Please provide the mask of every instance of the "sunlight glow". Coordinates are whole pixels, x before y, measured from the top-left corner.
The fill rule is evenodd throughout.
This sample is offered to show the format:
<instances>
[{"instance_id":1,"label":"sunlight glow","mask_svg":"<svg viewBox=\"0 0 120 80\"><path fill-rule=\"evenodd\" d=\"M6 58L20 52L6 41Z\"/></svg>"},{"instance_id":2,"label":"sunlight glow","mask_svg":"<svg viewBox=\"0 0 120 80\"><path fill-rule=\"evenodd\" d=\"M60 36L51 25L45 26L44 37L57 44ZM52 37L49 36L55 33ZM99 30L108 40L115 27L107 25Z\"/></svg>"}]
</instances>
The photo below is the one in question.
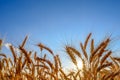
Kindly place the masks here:
<instances>
[{"instance_id":1,"label":"sunlight glow","mask_svg":"<svg viewBox=\"0 0 120 80\"><path fill-rule=\"evenodd\" d=\"M78 59L77 61L77 65L78 69L81 69L81 71L83 67L83 63L81 59Z\"/></svg>"}]
</instances>

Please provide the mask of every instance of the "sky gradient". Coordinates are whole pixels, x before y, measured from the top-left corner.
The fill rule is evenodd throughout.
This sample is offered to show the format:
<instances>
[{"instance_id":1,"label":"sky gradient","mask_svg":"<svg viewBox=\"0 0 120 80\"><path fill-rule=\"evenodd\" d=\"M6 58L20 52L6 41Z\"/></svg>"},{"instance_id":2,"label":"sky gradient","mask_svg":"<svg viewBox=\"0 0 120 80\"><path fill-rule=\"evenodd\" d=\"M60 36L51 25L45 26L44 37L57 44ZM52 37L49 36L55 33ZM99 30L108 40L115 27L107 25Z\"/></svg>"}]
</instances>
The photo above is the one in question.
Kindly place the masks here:
<instances>
[{"instance_id":1,"label":"sky gradient","mask_svg":"<svg viewBox=\"0 0 120 80\"><path fill-rule=\"evenodd\" d=\"M63 46L66 42L75 43L75 44L80 41L83 41L86 37L88 33L92 32L94 37L97 40L102 39L106 36L104 35L112 34L112 36L116 36L120 37L120 1L118 0L93 0L89 1L85 0L0 0L0 36L1 38L5 37L7 42L11 42L15 45L19 45L19 43L23 40L26 35L29 35L29 40L30 40L29 44L35 44L39 42L43 42L44 43L48 46L53 49L59 49L58 46Z\"/></svg>"}]
</instances>

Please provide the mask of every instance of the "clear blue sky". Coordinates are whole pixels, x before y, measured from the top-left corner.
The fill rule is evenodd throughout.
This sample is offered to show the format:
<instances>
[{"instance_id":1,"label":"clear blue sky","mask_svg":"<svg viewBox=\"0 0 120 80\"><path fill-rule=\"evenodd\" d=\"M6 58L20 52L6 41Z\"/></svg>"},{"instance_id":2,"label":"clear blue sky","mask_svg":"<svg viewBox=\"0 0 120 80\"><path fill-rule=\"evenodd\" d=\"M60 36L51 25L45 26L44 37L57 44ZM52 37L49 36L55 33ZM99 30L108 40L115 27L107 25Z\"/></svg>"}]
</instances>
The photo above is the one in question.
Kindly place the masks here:
<instances>
[{"instance_id":1,"label":"clear blue sky","mask_svg":"<svg viewBox=\"0 0 120 80\"><path fill-rule=\"evenodd\" d=\"M59 43L63 43L67 41L73 40L74 43L77 39L83 41L89 32L92 32L96 39L103 38L107 34L111 34L114 36L120 36L120 1L118 0L69 0L0 0L0 37L4 37L5 36L7 41L17 45L24 39L25 35L29 35L30 37L30 44L35 44L39 42L42 42L48 45L49 47L54 48L57 46L62 45Z\"/></svg>"}]
</instances>

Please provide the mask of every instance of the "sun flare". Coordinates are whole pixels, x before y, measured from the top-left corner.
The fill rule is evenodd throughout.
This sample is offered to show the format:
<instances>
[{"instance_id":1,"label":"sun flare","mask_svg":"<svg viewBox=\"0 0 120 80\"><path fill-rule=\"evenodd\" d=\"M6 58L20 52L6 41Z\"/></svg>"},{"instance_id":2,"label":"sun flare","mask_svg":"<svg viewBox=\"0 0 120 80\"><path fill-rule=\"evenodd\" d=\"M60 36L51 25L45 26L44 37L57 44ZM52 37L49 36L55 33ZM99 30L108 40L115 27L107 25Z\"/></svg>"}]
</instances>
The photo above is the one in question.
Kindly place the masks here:
<instances>
[{"instance_id":1,"label":"sun flare","mask_svg":"<svg viewBox=\"0 0 120 80\"><path fill-rule=\"evenodd\" d=\"M83 67L83 63L81 59L78 59L77 61L77 65L78 69L81 69L81 71Z\"/></svg>"}]
</instances>

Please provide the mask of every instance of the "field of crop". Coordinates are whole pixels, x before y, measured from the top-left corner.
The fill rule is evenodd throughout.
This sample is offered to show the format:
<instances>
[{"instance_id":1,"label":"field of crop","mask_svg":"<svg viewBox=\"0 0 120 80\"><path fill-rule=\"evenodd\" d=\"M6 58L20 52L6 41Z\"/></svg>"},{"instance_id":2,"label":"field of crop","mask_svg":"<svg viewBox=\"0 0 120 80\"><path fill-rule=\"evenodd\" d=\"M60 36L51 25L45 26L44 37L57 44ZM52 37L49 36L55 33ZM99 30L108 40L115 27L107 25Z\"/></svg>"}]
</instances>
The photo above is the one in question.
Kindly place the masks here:
<instances>
[{"instance_id":1,"label":"field of crop","mask_svg":"<svg viewBox=\"0 0 120 80\"><path fill-rule=\"evenodd\" d=\"M118 57L113 56L110 54L113 54L113 51L108 48L109 45L111 41L111 39L110 37L106 37L106 39L102 40L96 47L95 44L94 39L91 38L91 33L90 33L84 42L84 43L77 44L80 45L80 49L79 51L75 48L71 46L67 45L65 47L66 54L68 55L71 61L74 65L76 68L76 70L72 70L68 72L65 71L63 65L61 61L62 58L59 57L59 55L54 53L51 49L44 45L45 44L40 43L35 46L37 46L39 47L41 52L45 49L48 54L46 55L46 54L42 57L38 56L38 53L34 51L29 51L26 49L25 48L25 44L27 40L28 37L26 36L22 43L17 47L19 51L17 53L15 49L14 50L14 45L9 45L9 48L11 51L12 56L10 57L9 57L1 52L0 53L0 80L120 80L120 58ZM81 59L83 66L81 70L80 68L79 70L77 58ZM52 61L46 57L47 55L51 55L54 61ZM0 44L1 50L3 45L3 40L0 40Z\"/></svg>"}]
</instances>

